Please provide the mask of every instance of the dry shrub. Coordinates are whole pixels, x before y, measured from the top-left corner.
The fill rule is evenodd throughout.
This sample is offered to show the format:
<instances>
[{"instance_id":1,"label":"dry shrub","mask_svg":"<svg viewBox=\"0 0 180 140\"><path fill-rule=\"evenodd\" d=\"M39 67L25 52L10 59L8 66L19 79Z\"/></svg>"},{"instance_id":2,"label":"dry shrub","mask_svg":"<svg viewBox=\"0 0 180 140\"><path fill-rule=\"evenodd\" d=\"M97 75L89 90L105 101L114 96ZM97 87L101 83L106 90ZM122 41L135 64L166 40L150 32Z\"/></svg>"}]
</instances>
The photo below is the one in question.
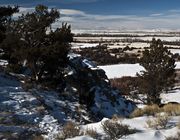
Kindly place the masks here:
<instances>
[{"instance_id":1,"label":"dry shrub","mask_svg":"<svg viewBox=\"0 0 180 140\"><path fill-rule=\"evenodd\" d=\"M164 106L162 111L168 113L169 115L176 116L180 115L180 104L168 104Z\"/></svg>"},{"instance_id":2,"label":"dry shrub","mask_svg":"<svg viewBox=\"0 0 180 140\"><path fill-rule=\"evenodd\" d=\"M120 121L124 119L123 117L116 114L114 114L111 119L113 120L111 121Z\"/></svg>"},{"instance_id":3,"label":"dry shrub","mask_svg":"<svg viewBox=\"0 0 180 140\"><path fill-rule=\"evenodd\" d=\"M180 129L180 119L179 122L177 124L178 129Z\"/></svg>"},{"instance_id":4,"label":"dry shrub","mask_svg":"<svg viewBox=\"0 0 180 140\"><path fill-rule=\"evenodd\" d=\"M29 81L24 81L26 82L22 84L22 88L26 91L28 91L28 90L33 88L33 83Z\"/></svg>"},{"instance_id":5,"label":"dry shrub","mask_svg":"<svg viewBox=\"0 0 180 140\"><path fill-rule=\"evenodd\" d=\"M84 133L84 135L87 135L95 139L97 139L101 136L97 133L97 131L93 129L86 129Z\"/></svg>"},{"instance_id":6,"label":"dry shrub","mask_svg":"<svg viewBox=\"0 0 180 140\"><path fill-rule=\"evenodd\" d=\"M35 136L31 139L34 140L44 140L43 136L39 135L40 136Z\"/></svg>"},{"instance_id":7,"label":"dry shrub","mask_svg":"<svg viewBox=\"0 0 180 140\"><path fill-rule=\"evenodd\" d=\"M80 136L81 135L80 128L78 125L72 122L68 122L63 128L61 133L57 136L57 140L64 140L68 138L72 138L76 136Z\"/></svg>"},{"instance_id":8,"label":"dry shrub","mask_svg":"<svg viewBox=\"0 0 180 140\"><path fill-rule=\"evenodd\" d=\"M180 104L167 104L160 108L159 106L155 105L149 105L142 109L136 109L131 115L131 117L137 117L145 115L153 115L153 116L157 113L164 112L169 115L172 116L176 116L180 115Z\"/></svg>"},{"instance_id":9,"label":"dry shrub","mask_svg":"<svg viewBox=\"0 0 180 140\"><path fill-rule=\"evenodd\" d=\"M103 124L102 122L102 127L104 131L108 137L107 139L116 140L120 138L129 134L135 133L135 130L131 129L130 129L128 125L124 125L121 123L116 122L118 121L106 120Z\"/></svg>"},{"instance_id":10,"label":"dry shrub","mask_svg":"<svg viewBox=\"0 0 180 140\"><path fill-rule=\"evenodd\" d=\"M178 129L180 129L180 121L177 125Z\"/></svg>"},{"instance_id":11,"label":"dry shrub","mask_svg":"<svg viewBox=\"0 0 180 140\"><path fill-rule=\"evenodd\" d=\"M175 137L172 136L167 138L165 139L167 140L180 140L180 133L179 131Z\"/></svg>"},{"instance_id":12,"label":"dry shrub","mask_svg":"<svg viewBox=\"0 0 180 140\"><path fill-rule=\"evenodd\" d=\"M111 86L116 88L120 90L122 93L122 94L127 95L129 95L130 92L135 90L137 88L138 84L138 78L136 77L125 76L121 78L118 78L110 79Z\"/></svg>"},{"instance_id":13,"label":"dry shrub","mask_svg":"<svg viewBox=\"0 0 180 140\"><path fill-rule=\"evenodd\" d=\"M133 112L131 115L131 117L137 117L145 115L153 115L154 117L155 114L160 112L160 109L158 105L149 105L147 106L142 109L137 109L134 111Z\"/></svg>"},{"instance_id":14,"label":"dry shrub","mask_svg":"<svg viewBox=\"0 0 180 140\"><path fill-rule=\"evenodd\" d=\"M151 119L146 122L149 128L160 129L165 129L167 126L168 122L170 119L169 115L165 113L161 114L157 114L156 117L157 118Z\"/></svg>"}]
</instances>

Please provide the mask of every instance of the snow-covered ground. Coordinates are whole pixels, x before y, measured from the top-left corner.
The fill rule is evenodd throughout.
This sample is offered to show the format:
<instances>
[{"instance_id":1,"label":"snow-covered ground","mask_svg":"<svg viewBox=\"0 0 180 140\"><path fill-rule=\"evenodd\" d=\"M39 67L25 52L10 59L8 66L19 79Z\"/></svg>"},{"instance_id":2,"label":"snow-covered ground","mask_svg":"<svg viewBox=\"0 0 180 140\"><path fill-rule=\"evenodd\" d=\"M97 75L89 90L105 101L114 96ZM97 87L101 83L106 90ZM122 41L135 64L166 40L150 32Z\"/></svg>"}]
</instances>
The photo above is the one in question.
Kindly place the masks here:
<instances>
[{"instance_id":1,"label":"snow-covered ground","mask_svg":"<svg viewBox=\"0 0 180 140\"><path fill-rule=\"evenodd\" d=\"M88 48L95 47L99 44L95 43L71 43L73 49L84 48Z\"/></svg>"},{"instance_id":2,"label":"snow-covered ground","mask_svg":"<svg viewBox=\"0 0 180 140\"><path fill-rule=\"evenodd\" d=\"M102 69L106 72L106 76L107 75L109 79L115 78L119 78L125 76L132 76L132 77L136 76L136 74L143 70L144 70L144 68L138 64L117 64L115 65L108 65L104 66L100 66L98 67ZM180 69L180 62L176 62L176 69Z\"/></svg>"},{"instance_id":3,"label":"snow-covered ground","mask_svg":"<svg viewBox=\"0 0 180 140\"><path fill-rule=\"evenodd\" d=\"M167 137L174 137L180 130L177 126L180 122L180 116L170 116L170 118L168 121L167 125L168 127L160 129L149 128L146 121L151 120L156 118L152 116L145 116L147 115L139 117L131 118L122 118L118 121L116 122L119 122L123 124L129 125L131 129L136 129L137 131L136 133L125 136L117 140L120 140L162 140L166 140ZM95 130L98 134L102 136L106 135L102 127L103 122L110 119L105 118L99 122L95 123L88 124L86 125L82 125L81 128L83 131L88 130ZM173 102L177 102L180 103L180 90L178 89L170 91L168 94L161 94L161 96L163 103ZM70 138L67 140L96 140L88 136L78 136L74 138Z\"/></svg>"},{"instance_id":4,"label":"snow-covered ground","mask_svg":"<svg viewBox=\"0 0 180 140\"><path fill-rule=\"evenodd\" d=\"M23 135L24 132L31 133L35 132L40 133L46 133L48 138L52 139L51 138L55 132L56 134L60 127L58 123L59 120L56 119L54 115L55 111L48 111L42 103L43 99L48 108L55 98L53 94L44 93L47 96L44 96L45 97L50 96L47 98L43 98L43 94L42 92L39 96L42 96L42 100L39 100L36 94L33 94L33 92L27 92L22 89L21 84L21 83L11 76L6 75L2 73L0 73L0 116L1 120L0 125L0 132L9 132L12 134L16 133L19 135ZM0 138L1 140L1 136L0 134ZM48 103L45 102L47 101Z\"/></svg>"},{"instance_id":5,"label":"snow-covered ground","mask_svg":"<svg viewBox=\"0 0 180 140\"><path fill-rule=\"evenodd\" d=\"M53 140L56 134L61 131L63 122L69 121L73 121L71 115L75 114L76 109L79 105L78 102L72 101L70 102L66 100L60 98L56 92L48 91L41 91L33 90L29 92L23 90L20 82L15 78L2 73L0 73L0 118L4 118L0 120L1 121L0 128L0 132L9 132L14 135L19 134L23 135L25 132L34 133L45 133L45 137L49 140ZM121 122L130 126L130 128L136 129L137 131L136 133L123 137L118 140L144 140L145 137L148 140L165 140L166 137L175 135L179 130L175 125L179 122L179 116L171 117L169 124L171 124L171 127L164 129L158 130L152 129L147 127L146 121L152 118L152 116L141 116L143 117L138 117L130 119L126 118L122 119ZM108 118L105 118L99 122L95 123L91 123L86 125L81 125L81 130L83 131L87 129L92 129L97 131L101 135L105 135L101 125ZM180 102L179 89L173 91L168 94L162 94L162 98L165 103L170 102ZM79 136L74 138L68 139L69 140L95 140L89 136ZM67 112L70 112L68 117ZM87 117L82 115L81 117ZM1 139L1 133L0 136Z\"/></svg>"},{"instance_id":6,"label":"snow-covered ground","mask_svg":"<svg viewBox=\"0 0 180 140\"><path fill-rule=\"evenodd\" d=\"M111 79L114 78L118 78L124 76L134 76L132 77L136 76L136 73L141 71L142 69L143 71L143 67L138 64L119 64L115 65L111 65L103 66L98 66L105 71L107 76L109 76L107 77Z\"/></svg>"},{"instance_id":7,"label":"snow-covered ground","mask_svg":"<svg viewBox=\"0 0 180 140\"><path fill-rule=\"evenodd\" d=\"M120 40L119 41L128 39L131 40L136 40L151 41L153 37L154 36L144 37L110 37L104 36L106 37L74 37L76 40L81 41L101 41L101 40L105 41L109 41L118 40L116 41ZM154 37L157 39L161 39L163 41L180 41L180 37L178 36L172 36L168 37Z\"/></svg>"},{"instance_id":8,"label":"snow-covered ground","mask_svg":"<svg viewBox=\"0 0 180 140\"><path fill-rule=\"evenodd\" d=\"M162 102L162 103L175 102L180 103L180 88L175 89L173 90L168 92L168 94L166 93L161 94Z\"/></svg>"},{"instance_id":9,"label":"snow-covered ground","mask_svg":"<svg viewBox=\"0 0 180 140\"><path fill-rule=\"evenodd\" d=\"M41 134L43 133L47 140L53 140L54 136L62 129L62 125L66 122L77 118L72 115L76 113L78 106L79 108L79 103L77 100L73 99L70 101L63 98L59 96L57 92L33 89L29 91L25 91L23 90L21 82L14 77L10 75L5 74L2 72L0 72L0 139L4 139L2 133L8 132L13 135L22 136L24 135L24 133L32 135L33 134ZM81 115L81 119L88 120L88 117L84 115ZM81 110L85 112L82 108Z\"/></svg>"},{"instance_id":10,"label":"snow-covered ground","mask_svg":"<svg viewBox=\"0 0 180 140\"><path fill-rule=\"evenodd\" d=\"M175 136L179 130L176 126L176 125L179 121L179 116L177 117L172 117L168 123L172 126L166 129L162 129L158 130L150 128L147 127L146 121L153 118L152 116L142 116L144 117L140 117L129 119L122 119L119 121L123 124L129 125L131 129L136 129L137 131L136 133L128 135L128 136L120 138L119 140L156 140L164 140L168 137L171 136ZM105 134L103 130L101 124L105 121L109 119L105 118L103 120L97 123L94 123L82 126L83 131L84 130L88 129L92 130L96 130L98 134L102 135L106 135ZM80 136L73 138L67 140L95 140L87 136Z\"/></svg>"}]
</instances>

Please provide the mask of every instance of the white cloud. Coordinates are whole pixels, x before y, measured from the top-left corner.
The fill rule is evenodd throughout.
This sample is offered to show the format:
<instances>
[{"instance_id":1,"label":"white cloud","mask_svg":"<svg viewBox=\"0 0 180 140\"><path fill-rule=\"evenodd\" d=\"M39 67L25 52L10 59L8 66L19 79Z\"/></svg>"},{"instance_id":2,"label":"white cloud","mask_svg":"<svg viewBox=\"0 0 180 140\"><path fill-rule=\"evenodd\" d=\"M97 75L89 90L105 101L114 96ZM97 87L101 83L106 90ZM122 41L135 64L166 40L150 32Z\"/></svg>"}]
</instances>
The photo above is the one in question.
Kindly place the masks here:
<instances>
[{"instance_id":1,"label":"white cloud","mask_svg":"<svg viewBox=\"0 0 180 140\"><path fill-rule=\"evenodd\" d=\"M163 13L152 13L152 14L148 16L130 15L107 15L89 14L83 11L72 9L61 9L60 12L61 16L57 23L54 24L54 27L58 27L61 26L62 21L71 24L72 28L73 29L127 29L131 30L136 29L180 29L180 10L173 10L167 11ZM31 12L35 9L33 8L20 8L20 12L19 14L15 14L16 17L23 13Z\"/></svg>"},{"instance_id":2,"label":"white cloud","mask_svg":"<svg viewBox=\"0 0 180 140\"><path fill-rule=\"evenodd\" d=\"M172 9L167 12L174 13L180 13L180 9Z\"/></svg>"},{"instance_id":3,"label":"white cloud","mask_svg":"<svg viewBox=\"0 0 180 140\"><path fill-rule=\"evenodd\" d=\"M61 12L59 13L67 16L68 15L85 15L85 13L83 11L71 9L60 9L59 11Z\"/></svg>"},{"instance_id":4,"label":"white cloud","mask_svg":"<svg viewBox=\"0 0 180 140\"><path fill-rule=\"evenodd\" d=\"M28 8L20 7L19 10L19 12L12 15L16 18L17 18L23 14L25 14L33 12L35 9L36 8Z\"/></svg>"},{"instance_id":5,"label":"white cloud","mask_svg":"<svg viewBox=\"0 0 180 140\"><path fill-rule=\"evenodd\" d=\"M61 2L63 2L63 3L92 3L92 2L95 2L99 0L61 0ZM50 0L49 0L50 1ZM52 1L52 0L51 0Z\"/></svg>"},{"instance_id":6,"label":"white cloud","mask_svg":"<svg viewBox=\"0 0 180 140\"><path fill-rule=\"evenodd\" d=\"M151 16L162 16L164 14L160 13L156 13L154 14L149 15Z\"/></svg>"}]
</instances>

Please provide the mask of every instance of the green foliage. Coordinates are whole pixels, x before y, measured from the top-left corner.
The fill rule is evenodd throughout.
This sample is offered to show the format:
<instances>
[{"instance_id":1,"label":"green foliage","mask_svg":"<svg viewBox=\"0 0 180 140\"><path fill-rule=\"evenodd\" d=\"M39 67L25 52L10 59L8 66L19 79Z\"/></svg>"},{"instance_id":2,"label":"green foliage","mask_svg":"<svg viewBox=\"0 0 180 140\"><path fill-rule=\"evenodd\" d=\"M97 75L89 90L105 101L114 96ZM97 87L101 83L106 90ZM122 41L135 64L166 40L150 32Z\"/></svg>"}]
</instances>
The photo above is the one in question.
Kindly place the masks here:
<instances>
[{"instance_id":1,"label":"green foliage","mask_svg":"<svg viewBox=\"0 0 180 140\"><path fill-rule=\"evenodd\" d=\"M73 35L71 32L71 27L66 24L62 24L62 27L58 28L55 30L51 30L53 23L58 19L60 15L58 10L54 9L48 10L48 7L43 5L39 5L35 7L35 11L31 13L23 14L17 20L13 20L9 21L6 32L7 36L5 40L0 44L0 48L2 49L4 53L3 57L9 62L9 68L13 70L15 66L24 66L30 69L32 73L32 79L40 82L49 80L49 79L53 80L53 78L57 78L61 79L63 74L62 73L63 69L66 65L68 60L67 55L70 49L70 43L73 39Z\"/></svg>"},{"instance_id":2,"label":"green foliage","mask_svg":"<svg viewBox=\"0 0 180 140\"><path fill-rule=\"evenodd\" d=\"M5 37L6 25L7 21L10 21L11 19L12 14L16 12L18 12L18 7L12 7L9 6L5 7L0 7L0 44L2 42Z\"/></svg>"},{"instance_id":3,"label":"green foliage","mask_svg":"<svg viewBox=\"0 0 180 140\"><path fill-rule=\"evenodd\" d=\"M149 49L145 49L145 51L143 51L143 55L141 59L140 60L140 65L144 67L145 70L140 74L138 74L138 76L142 81L142 85L141 83L140 88L141 92L147 95L147 103L150 104L154 104L154 103L159 105L160 103L160 92L163 90L167 90L168 87L174 83L175 69L175 61L173 55L168 49L167 47L163 46L163 42L162 44L161 40L157 40L153 39L152 41Z\"/></svg>"}]
</instances>

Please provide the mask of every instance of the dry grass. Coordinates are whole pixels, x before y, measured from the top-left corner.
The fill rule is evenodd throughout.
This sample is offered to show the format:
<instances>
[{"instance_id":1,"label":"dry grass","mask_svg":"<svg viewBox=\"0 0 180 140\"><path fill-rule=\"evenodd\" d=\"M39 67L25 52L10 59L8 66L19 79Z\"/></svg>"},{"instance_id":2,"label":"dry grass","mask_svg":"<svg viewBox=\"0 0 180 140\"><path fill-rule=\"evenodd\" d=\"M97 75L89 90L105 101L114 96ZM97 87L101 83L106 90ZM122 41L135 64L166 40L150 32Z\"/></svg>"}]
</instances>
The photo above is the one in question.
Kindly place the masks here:
<instances>
[{"instance_id":1,"label":"dry grass","mask_svg":"<svg viewBox=\"0 0 180 140\"><path fill-rule=\"evenodd\" d=\"M129 116L132 117L139 117L144 115L148 115L148 116L152 115L153 116L158 113L163 112L164 112L169 115L172 116L176 116L180 115L180 104L167 104L160 108L159 106L155 105L151 105L144 107L146 108L141 109L137 109Z\"/></svg>"},{"instance_id":2,"label":"dry grass","mask_svg":"<svg viewBox=\"0 0 180 140\"><path fill-rule=\"evenodd\" d=\"M168 123L170 119L169 115L165 113L161 114L157 114L156 117L157 118L151 119L146 122L148 127L150 128L159 129L165 129L166 128Z\"/></svg>"},{"instance_id":3,"label":"dry grass","mask_svg":"<svg viewBox=\"0 0 180 140\"><path fill-rule=\"evenodd\" d=\"M72 138L76 136L80 136L81 135L80 128L78 125L72 122L68 122L63 128L61 133L59 134L58 135L56 139L59 140L64 140L68 138Z\"/></svg>"},{"instance_id":4,"label":"dry grass","mask_svg":"<svg viewBox=\"0 0 180 140\"><path fill-rule=\"evenodd\" d=\"M100 137L96 130L94 129L86 129L84 133L84 135L87 135L95 139L98 139Z\"/></svg>"},{"instance_id":5,"label":"dry grass","mask_svg":"<svg viewBox=\"0 0 180 140\"><path fill-rule=\"evenodd\" d=\"M158 105L150 105L148 106L147 106L142 109L136 109L131 115L131 117L137 117L145 115L149 115L147 116L152 115L154 116L155 114L160 112L160 109Z\"/></svg>"},{"instance_id":6,"label":"dry grass","mask_svg":"<svg viewBox=\"0 0 180 140\"><path fill-rule=\"evenodd\" d=\"M124 118L116 114L114 114L111 119L114 121L118 121L123 119Z\"/></svg>"},{"instance_id":7,"label":"dry grass","mask_svg":"<svg viewBox=\"0 0 180 140\"><path fill-rule=\"evenodd\" d=\"M177 135L173 137L173 136L166 138L166 140L180 140L180 132L178 133L177 134Z\"/></svg>"},{"instance_id":8,"label":"dry grass","mask_svg":"<svg viewBox=\"0 0 180 140\"><path fill-rule=\"evenodd\" d=\"M34 140L44 140L43 136L39 135L40 136L35 136L31 139Z\"/></svg>"},{"instance_id":9,"label":"dry grass","mask_svg":"<svg viewBox=\"0 0 180 140\"><path fill-rule=\"evenodd\" d=\"M162 111L167 113L172 116L176 116L180 115L180 104L168 104L164 106L162 110Z\"/></svg>"},{"instance_id":10,"label":"dry grass","mask_svg":"<svg viewBox=\"0 0 180 140\"><path fill-rule=\"evenodd\" d=\"M180 119L179 122L177 124L178 129L180 129Z\"/></svg>"}]
</instances>

